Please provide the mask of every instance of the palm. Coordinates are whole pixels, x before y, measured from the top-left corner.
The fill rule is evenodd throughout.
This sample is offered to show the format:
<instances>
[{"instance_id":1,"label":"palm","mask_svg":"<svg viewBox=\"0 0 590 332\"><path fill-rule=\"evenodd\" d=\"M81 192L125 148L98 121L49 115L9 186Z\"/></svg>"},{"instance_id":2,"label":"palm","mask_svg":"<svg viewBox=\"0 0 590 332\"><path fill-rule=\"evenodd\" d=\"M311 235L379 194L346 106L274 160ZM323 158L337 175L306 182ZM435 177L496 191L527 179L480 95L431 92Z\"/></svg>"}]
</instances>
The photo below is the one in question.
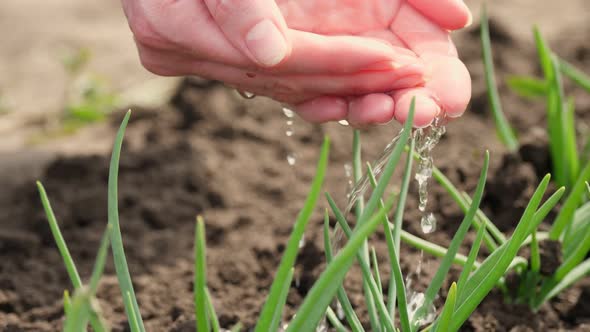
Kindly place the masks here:
<instances>
[{"instance_id":1,"label":"palm","mask_svg":"<svg viewBox=\"0 0 590 332\"><path fill-rule=\"evenodd\" d=\"M369 32L382 31L388 29L391 22L399 8L402 0L366 0L362 1L350 0L346 1L336 0L276 0L277 3L291 28L322 34L363 34Z\"/></svg>"}]
</instances>

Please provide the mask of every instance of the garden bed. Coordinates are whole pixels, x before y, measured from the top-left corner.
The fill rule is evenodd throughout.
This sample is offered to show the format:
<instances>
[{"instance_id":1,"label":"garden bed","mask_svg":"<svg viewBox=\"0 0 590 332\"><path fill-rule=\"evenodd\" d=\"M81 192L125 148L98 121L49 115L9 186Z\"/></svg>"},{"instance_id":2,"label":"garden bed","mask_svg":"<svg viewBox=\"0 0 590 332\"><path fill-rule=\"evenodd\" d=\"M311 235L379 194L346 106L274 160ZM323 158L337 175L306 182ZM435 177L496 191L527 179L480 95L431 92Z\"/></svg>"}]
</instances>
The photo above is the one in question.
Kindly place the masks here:
<instances>
[{"instance_id":1,"label":"garden bed","mask_svg":"<svg viewBox=\"0 0 590 332\"><path fill-rule=\"evenodd\" d=\"M192 292L192 252L195 215L203 214L207 227L209 288L223 328L229 328L239 322L251 328L267 294L297 212L301 208L310 183L323 136L327 133L333 141L325 190L330 191L343 207L349 184L343 166L350 161L352 129L335 124L319 126L296 121L293 136L285 136L286 120L279 106L262 98L247 102L217 83L186 79L167 108L156 110L135 110L128 131L121 162L119 190L122 231L129 264L145 324L149 331L194 331ZM512 231L541 177L550 170L543 102L525 100L501 90L506 113L525 143L518 154L508 154L496 136L485 93L478 30L473 28L459 40L461 52L474 77L474 97L467 115L448 126L446 135L434 152L435 163L458 188L472 194L478 179L485 148L491 151L491 166L482 208L502 231ZM0 196L0 330L5 331L54 331L61 327L63 314L62 295L71 286L52 238L34 185L35 173L0 174L0 186L8 188L16 176L21 181L8 195ZM107 219L106 198L109 155L59 157L45 166L40 178L46 187L65 238L83 277L89 276ZM492 292L463 327L463 331L590 331L590 281L586 278L534 314L525 306L506 304L500 292ZM415 182L411 185L404 229L442 245L448 245L464 214L443 189L432 180L428 207L439 219L437 232L422 235ZM287 300L287 314L292 314L325 265L322 241L323 222L319 208L306 232L306 240L296 265L295 278ZM508 74L537 73L533 46L513 39L508 30L491 21L491 29L500 81ZM128 329L113 268L110 262L98 293L104 313L116 331ZM439 260L402 244L401 261L404 274L416 272L421 259L421 275L414 275L413 287L421 291L437 269ZM373 161L400 126L392 125L378 127L363 134L364 160ZM572 63L587 66L590 60L589 48L573 41L553 49ZM345 282L353 304L363 308L360 273L354 268ZM577 99L579 123L590 123L590 97L580 94ZM386 264L384 235L377 231L374 242L383 268ZM470 233L461 251L466 254L475 236ZM112 135L122 116L112 118ZM286 158L294 154L297 162L291 167ZM459 275L454 269L450 275L454 281ZM367 321L366 313L359 311L362 321ZM446 294L436 301L440 308Z\"/></svg>"}]
</instances>

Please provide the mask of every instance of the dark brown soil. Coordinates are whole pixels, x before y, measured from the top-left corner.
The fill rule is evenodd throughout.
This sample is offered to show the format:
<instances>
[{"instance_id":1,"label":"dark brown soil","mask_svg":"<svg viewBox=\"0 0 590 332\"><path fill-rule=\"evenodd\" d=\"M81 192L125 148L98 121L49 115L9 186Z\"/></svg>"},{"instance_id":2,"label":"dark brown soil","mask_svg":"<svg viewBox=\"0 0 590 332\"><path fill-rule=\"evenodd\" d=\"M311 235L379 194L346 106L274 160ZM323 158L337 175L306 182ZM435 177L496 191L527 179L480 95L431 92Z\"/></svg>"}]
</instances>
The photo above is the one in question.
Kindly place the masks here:
<instances>
[{"instance_id":1,"label":"dark brown soil","mask_svg":"<svg viewBox=\"0 0 590 332\"><path fill-rule=\"evenodd\" d=\"M203 213L207 226L209 287L223 327L230 327L239 321L247 327L253 325L267 293L297 212L301 207L314 172L316 160L323 136L327 134L333 139L328 176L325 187L343 205L348 183L343 166L350 158L351 130L336 124L320 126L296 122L294 137L285 137L286 123L279 106L261 98L246 102L219 84L187 79L166 110L136 110L129 126L121 162L120 189L121 224L127 256L146 326L150 331L194 331L194 316L192 306L192 250L195 215ZM435 164L462 190L473 192L482 163L484 148L491 151L492 161L483 208L502 230L511 232L540 177L549 170L542 102L517 98L502 85L501 90L506 112L525 143L518 155L508 154L496 138L493 123L487 104L480 57L477 27L459 36L460 48L474 78L474 97L470 111L461 119L448 126L448 133L435 151ZM61 299L63 290L71 287L43 214L34 184L37 174L23 164L22 171L0 175L0 331L55 331L61 327L63 314ZM88 278L101 235L106 225L106 185L109 154L90 156L62 156L43 166L40 178L45 185L69 247L83 277ZM590 280L585 279L534 314L525 307L507 304L500 293L493 292L462 328L466 331L590 331ZM289 295L286 319L291 315L324 267L321 211L319 207L306 232L306 243L298 260L296 278ZM439 219L438 232L425 236L420 231L415 188L411 188L404 228L442 245L447 245L462 218L462 213L443 189L432 183L429 207ZM510 73L538 73L531 41L516 40L508 30L493 19L491 25L500 83ZM126 330L126 322L113 268L109 265L99 291L101 306L116 331ZM400 126L391 124L369 130L363 135L365 160L373 160ZM561 55L580 66L590 66L587 45L579 41L557 49ZM422 273L414 287L420 289L427 285L438 265L438 259L424 255ZM346 282L354 305L363 307L359 271L353 270ZM403 273L415 272L421 253L405 245L401 254ZM590 97L576 92L579 123L587 123L590 118ZM383 268L387 264L383 235L379 233L373 239ZM285 157L294 152L298 158L295 167L289 167ZM112 137L121 116L112 119ZM463 248L465 253L474 237L471 233ZM449 275L456 280L457 270Z\"/></svg>"}]
</instances>

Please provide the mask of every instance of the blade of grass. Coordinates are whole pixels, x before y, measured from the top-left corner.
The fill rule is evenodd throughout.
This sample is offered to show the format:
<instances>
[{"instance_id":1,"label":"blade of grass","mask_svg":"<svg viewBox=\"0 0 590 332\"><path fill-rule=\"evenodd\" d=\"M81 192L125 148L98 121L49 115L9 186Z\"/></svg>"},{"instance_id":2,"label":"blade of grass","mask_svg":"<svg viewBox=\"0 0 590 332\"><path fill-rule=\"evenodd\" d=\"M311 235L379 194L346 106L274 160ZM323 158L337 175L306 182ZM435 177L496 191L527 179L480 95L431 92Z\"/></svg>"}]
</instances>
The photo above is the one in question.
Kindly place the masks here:
<instances>
[{"instance_id":1,"label":"blade of grass","mask_svg":"<svg viewBox=\"0 0 590 332\"><path fill-rule=\"evenodd\" d=\"M364 298L366 305L372 330L376 332L381 332L381 326L379 323L379 316L377 312L375 300L370 290L368 282L363 278L363 286ZM353 144L352 148L353 158L353 174L354 182L358 183L361 179L363 175L362 168L361 141L360 130L353 130ZM360 220L364 207L364 195L362 194L357 199L355 203L355 214L357 221ZM367 243L364 243L361 249L361 253L363 256L364 261L369 262L369 252Z\"/></svg>"},{"instance_id":2,"label":"blade of grass","mask_svg":"<svg viewBox=\"0 0 590 332\"><path fill-rule=\"evenodd\" d=\"M76 290L72 299L71 304L69 311L69 314L66 318L64 325L64 332L77 332L86 330L86 326L89 318L89 299L88 290L84 285L82 287Z\"/></svg>"},{"instance_id":3,"label":"blade of grass","mask_svg":"<svg viewBox=\"0 0 590 332\"><path fill-rule=\"evenodd\" d=\"M117 133L112 153L111 161L109 169L108 192L108 223L112 226L111 237L111 244L113 255L115 268L123 298L129 292L132 301L124 301L126 314L129 317L135 315L139 331L145 332L145 328L142 321L126 259L124 250L119 222L118 203L118 191L117 186L120 154L125 131L131 112L128 111L123 120Z\"/></svg>"},{"instance_id":4,"label":"blade of grass","mask_svg":"<svg viewBox=\"0 0 590 332\"><path fill-rule=\"evenodd\" d=\"M352 332L364 332L362 325L355 312L343 286L339 286L337 293L337 297L340 304L343 310L346 319L348 323L351 328ZM333 255L332 248L330 240L330 235L329 216L327 208L325 212L324 223L324 245L327 265L331 263L333 259Z\"/></svg>"},{"instance_id":5,"label":"blade of grass","mask_svg":"<svg viewBox=\"0 0 590 332\"><path fill-rule=\"evenodd\" d=\"M300 241L304 234L305 229L315 208L321 187L325 176L328 160L330 141L326 136L323 143L317 168L316 175L312 183L311 189L303 208L300 212L295 223L280 264L275 276L272 286L256 326L255 332L265 332L269 331L273 316L276 311L282 312L283 308L279 304L281 291L285 281L287 279L291 269L294 265L299 248Z\"/></svg>"},{"instance_id":6,"label":"blade of grass","mask_svg":"<svg viewBox=\"0 0 590 332\"><path fill-rule=\"evenodd\" d=\"M366 222L357 229L349 239L347 244L326 268L309 292L294 318L290 323L286 332L313 331L326 311L326 309L340 286L347 272L351 267L360 248L368 236L373 233L383 217L392 206L392 199L390 199L385 209L381 209Z\"/></svg>"},{"instance_id":7,"label":"blade of grass","mask_svg":"<svg viewBox=\"0 0 590 332\"><path fill-rule=\"evenodd\" d=\"M221 329L217 315L212 301L210 292L207 290L206 294L207 296L206 301L207 299L208 314L212 328L212 332L220 332Z\"/></svg>"},{"instance_id":8,"label":"blade of grass","mask_svg":"<svg viewBox=\"0 0 590 332\"><path fill-rule=\"evenodd\" d=\"M588 92L590 92L590 78L584 73L563 59L559 59L559 66L562 73Z\"/></svg>"},{"instance_id":9,"label":"blade of grass","mask_svg":"<svg viewBox=\"0 0 590 332\"><path fill-rule=\"evenodd\" d=\"M36 183L50 228L55 241L66 268L69 277L75 289L82 287L82 282L66 243L62 235L44 187L41 182L37 181Z\"/></svg>"},{"instance_id":10,"label":"blade of grass","mask_svg":"<svg viewBox=\"0 0 590 332\"><path fill-rule=\"evenodd\" d=\"M45 190L41 182L37 181L36 183L50 228L56 244L64 262L65 267L74 289L78 289L82 287L82 282L66 243L62 235L54 213ZM104 319L92 308L90 308L90 319L91 325L96 332L101 332L106 330Z\"/></svg>"},{"instance_id":11,"label":"blade of grass","mask_svg":"<svg viewBox=\"0 0 590 332\"><path fill-rule=\"evenodd\" d=\"M507 242L505 237L480 209L477 214L478 218L474 219L474 228L479 229L484 221L487 228L484 237L484 242L491 253L498 247L496 241L500 244ZM462 210L466 214L471 204L471 200L467 201L465 197L469 195L463 195L441 171L437 168L433 166L433 176L437 181L449 194ZM490 234L494 236L494 239L490 237ZM416 154L414 154L415 158Z\"/></svg>"},{"instance_id":12,"label":"blade of grass","mask_svg":"<svg viewBox=\"0 0 590 332\"><path fill-rule=\"evenodd\" d=\"M95 263L91 277L89 285L89 291L91 296L94 296L96 293L101 276L102 277L108 253L110 241L111 226L107 224L107 228L105 231L100 245Z\"/></svg>"},{"instance_id":13,"label":"blade of grass","mask_svg":"<svg viewBox=\"0 0 590 332\"><path fill-rule=\"evenodd\" d=\"M280 306L283 307L285 306L290 288L294 272L294 268L291 268L283 286L281 290L279 301ZM271 331L278 331L279 326L282 320L282 311L275 311L274 314L271 325Z\"/></svg>"},{"instance_id":14,"label":"blade of grass","mask_svg":"<svg viewBox=\"0 0 590 332\"><path fill-rule=\"evenodd\" d=\"M532 239L530 247L531 253L531 271L535 273L539 273L540 269L541 261L540 255L539 244L537 238L537 230L532 231Z\"/></svg>"},{"instance_id":15,"label":"blade of grass","mask_svg":"<svg viewBox=\"0 0 590 332\"><path fill-rule=\"evenodd\" d=\"M415 138L411 138L405 166L404 173L400 190L400 196L398 200L394 217L394 226L392 232L386 231L386 237L389 253L396 253L400 252L401 246L402 226L404 213L406 205L407 196L411 179L413 158L412 157L415 150ZM388 309L391 316L395 318L395 311L397 294L397 290L394 277L390 277L388 292ZM390 276L393 276L395 268L394 263L390 263ZM390 248L391 244L391 239L393 242L393 248ZM395 257L399 265L399 257ZM393 240L388 235L392 233ZM389 222L386 229L390 227ZM395 258L390 256L390 260ZM373 178L372 182L374 182L374 175ZM403 300L405 301L405 295Z\"/></svg>"},{"instance_id":16,"label":"blade of grass","mask_svg":"<svg viewBox=\"0 0 590 332\"><path fill-rule=\"evenodd\" d=\"M485 5L482 6L481 21L481 39L486 82L489 100L492 112L495 122L499 138L509 151L517 151L519 144L514 132L504 114L501 104L495 77L493 60L491 46L488 17L487 16L487 9Z\"/></svg>"},{"instance_id":17,"label":"blade of grass","mask_svg":"<svg viewBox=\"0 0 590 332\"><path fill-rule=\"evenodd\" d=\"M538 298L535 301L533 308L535 311L539 310L540 306L544 303L560 293L567 288L582 278L590 274L590 259L588 259L583 262L570 271L566 276L562 278L560 282L553 284L546 288L542 288Z\"/></svg>"},{"instance_id":18,"label":"blade of grass","mask_svg":"<svg viewBox=\"0 0 590 332\"><path fill-rule=\"evenodd\" d=\"M415 98L413 98L410 107L409 114L399 139L382 173L381 177L377 186L373 192L361 216L358 220L357 227L369 218L374 212L384 194L385 190L405 148L407 142L411 132L415 111Z\"/></svg>"},{"instance_id":19,"label":"blade of grass","mask_svg":"<svg viewBox=\"0 0 590 332\"><path fill-rule=\"evenodd\" d=\"M401 238L401 221L403 215L396 212L396 216L398 225L393 227L389 221L387 215L384 217L383 224L385 236L389 254L390 264L390 279L388 295L388 314L394 319L395 315L396 299L400 306L399 310L400 318L400 322L404 330L408 330L410 327L409 315L407 307L406 291L400 265L400 259L397 255L395 239L396 231ZM402 188L401 195L407 195L409 180L412 171L411 166L412 162L411 153L414 149L416 139L412 138L410 145L410 152L407 157L402 184ZM374 188L378 185L371 167L369 165L368 173L370 185ZM401 204L398 199L397 209L405 209L405 204ZM382 199L380 202L380 209L384 206ZM404 190L404 181L407 184Z\"/></svg>"},{"instance_id":20,"label":"blade of grass","mask_svg":"<svg viewBox=\"0 0 590 332\"><path fill-rule=\"evenodd\" d=\"M428 309L432 304L441 287L457 253L470 227L478 209L482 199L488 172L489 164L489 151L485 152L484 162L476 189L473 202L469 210L465 216L454 236L450 244L446 254L443 258L434 276L425 292L425 300L423 304L418 310L414 316L414 326L425 313L427 307Z\"/></svg>"},{"instance_id":21,"label":"blade of grass","mask_svg":"<svg viewBox=\"0 0 590 332\"><path fill-rule=\"evenodd\" d=\"M523 76L512 76L507 79L507 84L509 88L521 96L530 98L537 97L544 97L547 93L548 88L547 83L543 80L531 77Z\"/></svg>"},{"instance_id":22,"label":"blade of grass","mask_svg":"<svg viewBox=\"0 0 590 332\"><path fill-rule=\"evenodd\" d=\"M328 319L337 332L346 332L348 331L345 326L341 323L337 316L334 312L329 306L327 309L326 315Z\"/></svg>"},{"instance_id":23,"label":"blade of grass","mask_svg":"<svg viewBox=\"0 0 590 332\"><path fill-rule=\"evenodd\" d=\"M547 175L538 186L512 236L509 241L502 245L499 249L492 253L472 275L467 281L461 289L457 303L453 321L451 324L451 330L457 330L471 314L502 276L510 265L527 236L539 225L546 215L557 202L563 193L563 189L561 189L549 198L538 211L536 211L548 186L551 177Z\"/></svg>"},{"instance_id":24,"label":"blade of grass","mask_svg":"<svg viewBox=\"0 0 590 332\"><path fill-rule=\"evenodd\" d=\"M135 311L131 311L129 316L128 317L129 324L131 332L137 332L141 331L140 328L140 324L135 313ZM130 292L129 291L125 293L124 300L126 306L133 306L133 298Z\"/></svg>"},{"instance_id":25,"label":"blade of grass","mask_svg":"<svg viewBox=\"0 0 590 332\"><path fill-rule=\"evenodd\" d=\"M206 248L205 227L203 218L198 215L196 226L194 242L194 258L195 262L194 281L194 287L193 291L195 308L196 326L198 332L209 332L211 329L207 312L207 292L206 269Z\"/></svg>"},{"instance_id":26,"label":"blade of grass","mask_svg":"<svg viewBox=\"0 0 590 332\"><path fill-rule=\"evenodd\" d=\"M365 260L363 255L359 252L357 255L357 259L359 262L364 280L366 280L367 285L372 296L376 300L374 301L379 318L380 326L384 326L386 331L392 331L394 330L392 317L390 316L384 303L382 293L379 292L379 288L371 272L370 264ZM355 232L351 229L346 220L343 213L341 211L337 206L329 193L325 193L327 199L330 206L333 210L337 220L347 238L350 239ZM381 209L385 208L385 205L381 208ZM388 209L392 209L390 205ZM385 219L385 216L381 217Z\"/></svg>"},{"instance_id":27,"label":"blade of grass","mask_svg":"<svg viewBox=\"0 0 590 332\"><path fill-rule=\"evenodd\" d=\"M457 283L458 288L461 289L463 285L464 285L473 269L473 267L480 249L483 236L485 228L483 226L478 232L470 250L466 263L463 268Z\"/></svg>"},{"instance_id":28,"label":"blade of grass","mask_svg":"<svg viewBox=\"0 0 590 332\"><path fill-rule=\"evenodd\" d=\"M576 210L582 201L586 189L585 180L590 178L590 160L580 174L579 178L572 188L568 197L564 203L550 230L550 239L555 240L559 239L571 224Z\"/></svg>"},{"instance_id":29,"label":"blade of grass","mask_svg":"<svg viewBox=\"0 0 590 332\"><path fill-rule=\"evenodd\" d=\"M413 137L410 141L408 156L406 160L405 169L403 174L402 184L400 189L400 193L394 217L394 224L393 233L395 248L395 252L400 252L401 232L403 228L402 225L403 219L409 187L411 179L413 158L411 157L415 151L415 140Z\"/></svg>"},{"instance_id":30,"label":"blade of grass","mask_svg":"<svg viewBox=\"0 0 590 332\"><path fill-rule=\"evenodd\" d=\"M382 285L377 256L374 247L371 247L371 262L372 262L374 278L377 285L380 293L383 293L383 290Z\"/></svg>"},{"instance_id":31,"label":"blade of grass","mask_svg":"<svg viewBox=\"0 0 590 332\"><path fill-rule=\"evenodd\" d=\"M564 149L568 148L564 139L564 127L563 118L564 108L562 84L558 66L552 53L537 27L534 27L534 33L535 41L541 64L549 88L547 96L547 119L550 148L553 166L553 173L557 184L562 185L568 185L569 176L568 161L562 154L567 153Z\"/></svg>"},{"instance_id":32,"label":"blade of grass","mask_svg":"<svg viewBox=\"0 0 590 332\"><path fill-rule=\"evenodd\" d=\"M433 331L447 332L449 331L450 322L452 321L456 302L457 294L457 283L453 282L450 288L442 311L437 322Z\"/></svg>"},{"instance_id":33,"label":"blade of grass","mask_svg":"<svg viewBox=\"0 0 590 332\"><path fill-rule=\"evenodd\" d=\"M71 306L71 299L68 291L66 290L64 290L63 296L63 300L64 312L66 316L69 314Z\"/></svg>"}]
</instances>

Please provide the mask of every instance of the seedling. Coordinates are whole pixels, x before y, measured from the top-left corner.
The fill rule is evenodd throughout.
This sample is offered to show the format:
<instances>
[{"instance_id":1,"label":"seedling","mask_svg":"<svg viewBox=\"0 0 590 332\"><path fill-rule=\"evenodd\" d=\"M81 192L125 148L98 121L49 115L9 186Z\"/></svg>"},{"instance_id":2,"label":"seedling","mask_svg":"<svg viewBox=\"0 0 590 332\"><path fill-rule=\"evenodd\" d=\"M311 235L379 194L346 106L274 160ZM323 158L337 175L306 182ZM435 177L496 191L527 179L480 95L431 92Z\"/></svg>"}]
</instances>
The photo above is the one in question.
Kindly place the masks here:
<instances>
[{"instance_id":1,"label":"seedling","mask_svg":"<svg viewBox=\"0 0 590 332\"><path fill-rule=\"evenodd\" d=\"M562 75L566 76L590 93L590 78L572 65L561 59L549 49L538 28L534 28L534 35L541 66L544 75L542 79L527 77L512 77L508 82L509 86L520 95L535 98L545 98L547 105L547 130L554 177L557 184L564 187L560 188L550 200L562 195L567 191L567 197L557 214L548 233L537 231L537 222L532 227L529 240L525 243L530 246L531 256L529 263L521 265L517 271L520 282L514 301L529 304L533 310L537 310L547 301L590 272L590 261L584 259L590 251L590 207L587 202L587 182L590 177L590 164L587 147L578 151L574 113L574 101L565 97ZM539 242L545 239L558 241L562 248L561 252L563 263L552 273L545 275L540 272L541 260ZM492 110L499 131L510 127L500 108L495 106L498 94L494 83L487 87L496 98L491 98ZM490 59L491 53L487 17L484 7L482 18L482 41L484 52L484 59ZM503 235L493 228L489 230L495 240L502 242ZM493 62L486 61L486 76L493 76ZM509 145L504 137L502 140L510 150L515 150L518 145L511 141ZM491 237L484 237L489 249L494 247Z\"/></svg>"}]
</instances>

